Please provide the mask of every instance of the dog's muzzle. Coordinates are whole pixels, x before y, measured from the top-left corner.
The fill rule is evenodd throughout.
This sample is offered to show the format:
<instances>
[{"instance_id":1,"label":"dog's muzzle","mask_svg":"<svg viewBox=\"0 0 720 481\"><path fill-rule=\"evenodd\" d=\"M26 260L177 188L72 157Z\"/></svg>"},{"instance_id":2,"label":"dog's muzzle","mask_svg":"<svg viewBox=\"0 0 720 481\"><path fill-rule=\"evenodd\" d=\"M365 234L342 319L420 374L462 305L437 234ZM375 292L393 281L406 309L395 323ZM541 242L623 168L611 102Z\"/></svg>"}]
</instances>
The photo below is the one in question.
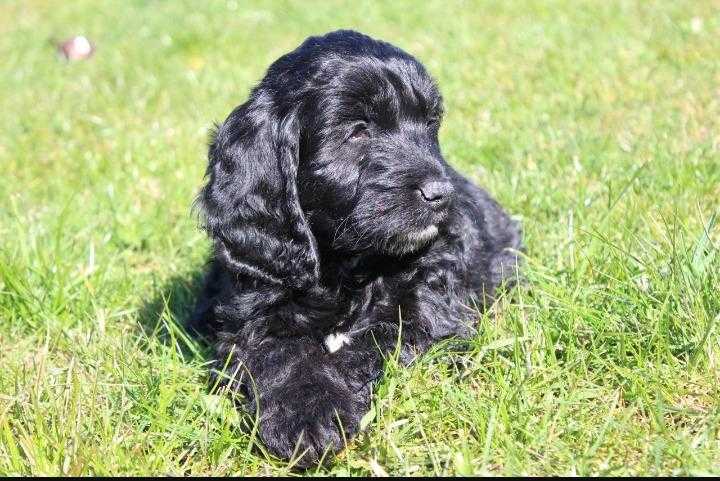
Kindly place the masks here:
<instances>
[{"instance_id":1,"label":"dog's muzzle","mask_svg":"<svg viewBox=\"0 0 720 481\"><path fill-rule=\"evenodd\" d=\"M451 182L446 180L431 180L425 182L418 187L418 190L423 201L433 209L433 210L438 211L446 208L452 199L454 192L454 188Z\"/></svg>"}]
</instances>

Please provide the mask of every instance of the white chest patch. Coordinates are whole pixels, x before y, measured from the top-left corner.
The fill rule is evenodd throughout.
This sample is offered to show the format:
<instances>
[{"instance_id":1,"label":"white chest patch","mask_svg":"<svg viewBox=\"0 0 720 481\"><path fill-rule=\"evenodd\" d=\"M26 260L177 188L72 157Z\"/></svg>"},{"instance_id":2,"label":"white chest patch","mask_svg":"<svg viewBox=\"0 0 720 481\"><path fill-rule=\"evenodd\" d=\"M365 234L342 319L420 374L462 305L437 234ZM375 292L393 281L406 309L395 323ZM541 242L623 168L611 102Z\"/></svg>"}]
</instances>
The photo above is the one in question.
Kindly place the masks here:
<instances>
[{"instance_id":1,"label":"white chest patch","mask_svg":"<svg viewBox=\"0 0 720 481\"><path fill-rule=\"evenodd\" d=\"M329 352L333 353L337 351L347 344L348 346L351 342L351 338L345 334L341 333L333 333L326 336L324 342Z\"/></svg>"}]
</instances>

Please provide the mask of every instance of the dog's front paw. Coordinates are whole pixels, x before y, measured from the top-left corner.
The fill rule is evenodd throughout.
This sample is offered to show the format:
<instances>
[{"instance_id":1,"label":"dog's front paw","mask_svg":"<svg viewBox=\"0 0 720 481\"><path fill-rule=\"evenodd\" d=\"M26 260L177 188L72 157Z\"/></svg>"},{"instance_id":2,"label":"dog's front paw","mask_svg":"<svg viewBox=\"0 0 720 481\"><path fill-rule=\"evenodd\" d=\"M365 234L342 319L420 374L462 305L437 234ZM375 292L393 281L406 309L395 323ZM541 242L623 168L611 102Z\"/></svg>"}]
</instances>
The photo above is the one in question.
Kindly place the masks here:
<instances>
[{"instance_id":1,"label":"dog's front paw","mask_svg":"<svg viewBox=\"0 0 720 481\"><path fill-rule=\"evenodd\" d=\"M367 403L358 393L352 393L343 386L313 384L286 386L265 393L261 398L261 418L259 432L261 439L272 454L283 459L293 460L296 467L306 468L328 459L345 447L345 443L358 431L359 421L368 408Z\"/></svg>"}]
</instances>

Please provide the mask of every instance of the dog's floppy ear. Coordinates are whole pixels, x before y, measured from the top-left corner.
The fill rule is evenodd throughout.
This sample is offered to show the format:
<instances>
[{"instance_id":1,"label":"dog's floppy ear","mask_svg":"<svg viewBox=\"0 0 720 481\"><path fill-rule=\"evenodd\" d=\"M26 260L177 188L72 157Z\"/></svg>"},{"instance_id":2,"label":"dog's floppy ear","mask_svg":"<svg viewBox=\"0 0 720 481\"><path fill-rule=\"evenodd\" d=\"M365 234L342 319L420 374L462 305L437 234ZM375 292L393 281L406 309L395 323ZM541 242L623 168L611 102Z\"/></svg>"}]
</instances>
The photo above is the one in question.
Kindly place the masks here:
<instances>
[{"instance_id":1,"label":"dog's floppy ear","mask_svg":"<svg viewBox=\"0 0 720 481\"><path fill-rule=\"evenodd\" d=\"M205 219L205 226L215 243L215 255L230 271L272 284L298 289L308 288L320 277L316 243L299 202L296 181L299 159L300 122L296 110L283 110L274 103L267 92L257 90L252 93L249 101L234 110L212 135L209 150L208 180L199 197Z\"/></svg>"}]
</instances>

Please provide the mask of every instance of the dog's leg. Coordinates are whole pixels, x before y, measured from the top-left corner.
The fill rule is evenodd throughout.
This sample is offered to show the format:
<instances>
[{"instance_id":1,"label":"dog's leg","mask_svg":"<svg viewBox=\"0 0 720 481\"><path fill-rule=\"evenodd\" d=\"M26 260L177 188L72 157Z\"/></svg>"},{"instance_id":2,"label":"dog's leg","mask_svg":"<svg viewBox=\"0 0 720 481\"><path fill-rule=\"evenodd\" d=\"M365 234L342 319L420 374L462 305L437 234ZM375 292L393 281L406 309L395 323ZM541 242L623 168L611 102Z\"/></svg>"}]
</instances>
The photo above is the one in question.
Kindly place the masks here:
<instances>
[{"instance_id":1,"label":"dog's leg","mask_svg":"<svg viewBox=\"0 0 720 481\"><path fill-rule=\"evenodd\" d=\"M259 434L263 442L272 454L284 459L294 459L298 467L310 466L344 448L346 442L356 434L360 419L369 410L370 394L370 383L359 386L350 380L339 365L317 339L308 337L279 337L265 339L258 344L239 349L236 344L222 342L217 346L222 359L223 352L230 355L230 360L224 372L233 379L226 382L227 386L245 395L250 413L259 413Z\"/></svg>"},{"instance_id":2,"label":"dog's leg","mask_svg":"<svg viewBox=\"0 0 720 481\"><path fill-rule=\"evenodd\" d=\"M259 339L251 336L223 337L217 345L218 364L225 367L223 371L224 384L232 390L243 394L250 414L259 413L259 436L271 453L283 459L294 459L297 467L307 467L323 459L329 459L357 434L361 418L369 411L373 383L382 375L385 358L397 352L401 363L406 364L426 350L432 342L431 336L417 323L400 324L391 315L385 320L367 320L364 329L338 334L343 342L329 345L312 336L291 337L269 336Z\"/></svg>"}]
</instances>

